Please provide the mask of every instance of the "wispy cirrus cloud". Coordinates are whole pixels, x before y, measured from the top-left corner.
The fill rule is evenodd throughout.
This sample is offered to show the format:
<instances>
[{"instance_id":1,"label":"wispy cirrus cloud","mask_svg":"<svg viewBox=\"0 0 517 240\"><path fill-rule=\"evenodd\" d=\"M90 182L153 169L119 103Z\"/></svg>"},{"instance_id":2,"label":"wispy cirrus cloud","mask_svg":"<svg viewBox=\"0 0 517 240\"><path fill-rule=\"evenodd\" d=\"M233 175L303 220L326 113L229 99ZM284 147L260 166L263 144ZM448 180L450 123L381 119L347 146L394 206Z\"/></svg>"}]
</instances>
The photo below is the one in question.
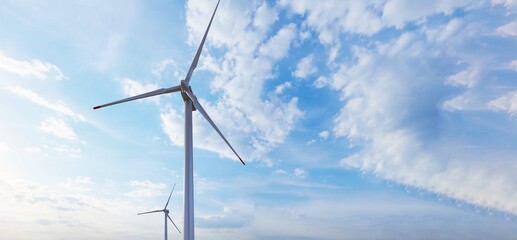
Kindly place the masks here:
<instances>
[{"instance_id":1,"label":"wispy cirrus cloud","mask_svg":"<svg viewBox=\"0 0 517 240\"><path fill-rule=\"evenodd\" d=\"M51 78L55 78L57 80L61 80L68 79L61 71L56 65L38 59L34 59L29 61L18 60L10 57L6 55L0 50L0 71L4 71L9 73L18 75L24 77L33 77L37 79L44 80Z\"/></svg>"},{"instance_id":2,"label":"wispy cirrus cloud","mask_svg":"<svg viewBox=\"0 0 517 240\"><path fill-rule=\"evenodd\" d=\"M61 102L57 102L53 103L33 91L32 90L17 86L8 86L8 88L11 92L23 97L36 104L44 107L54 111L58 113L71 118L75 120L84 121L86 120L82 115L75 112L66 104Z\"/></svg>"}]
</instances>

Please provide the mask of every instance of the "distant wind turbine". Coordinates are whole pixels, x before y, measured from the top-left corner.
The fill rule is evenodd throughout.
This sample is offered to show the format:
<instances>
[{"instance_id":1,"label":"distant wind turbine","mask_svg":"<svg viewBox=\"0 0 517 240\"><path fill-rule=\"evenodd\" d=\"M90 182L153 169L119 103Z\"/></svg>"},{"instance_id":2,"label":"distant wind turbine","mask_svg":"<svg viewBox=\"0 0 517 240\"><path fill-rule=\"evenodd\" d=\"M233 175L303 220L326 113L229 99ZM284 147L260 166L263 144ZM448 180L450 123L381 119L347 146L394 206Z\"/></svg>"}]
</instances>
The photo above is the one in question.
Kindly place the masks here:
<instances>
[{"instance_id":1,"label":"distant wind turbine","mask_svg":"<svg viewBox=\"0 0 517 240\"><path fill-rule=\"evenodd\" d=\"M197 66L203 46L219 4L220 0L218 0L217 4L207 28L186 76L184 80L181 80L179 85L173 87L160 89L146 93L116 101L102 105L96 106L92 109L97 109L121 103L135 100L173 92L180 92L184 101L185 117L185 149L184 200L184 240L194 240L194 217L193 172L193 150L192 127L192 112L197 109L221 137L241 162L244 166L245 163L224 136L206 112L197 99L189 84L193 72Z\"/></svg>"},{"instance_id":2,"label":"distant wind turbine","mask_svg":"<svg viewBox=\"0 0 517 240\"><path fill-rule=\"evenodd\" d=\"M169 197L165 206L162 210L157 210L146 212L139 213L136 215L141 215L146 214L160 212L164 212L165 218L165 226L164 239L167 240L168 238L168 232L167 223L167 219L169 219L176 228L181 235L181 232L173 221L170 217L169 215L169 211L167 208L168 205L173 192L176 184L175 183Z\"/></svg>"}]
</instances>

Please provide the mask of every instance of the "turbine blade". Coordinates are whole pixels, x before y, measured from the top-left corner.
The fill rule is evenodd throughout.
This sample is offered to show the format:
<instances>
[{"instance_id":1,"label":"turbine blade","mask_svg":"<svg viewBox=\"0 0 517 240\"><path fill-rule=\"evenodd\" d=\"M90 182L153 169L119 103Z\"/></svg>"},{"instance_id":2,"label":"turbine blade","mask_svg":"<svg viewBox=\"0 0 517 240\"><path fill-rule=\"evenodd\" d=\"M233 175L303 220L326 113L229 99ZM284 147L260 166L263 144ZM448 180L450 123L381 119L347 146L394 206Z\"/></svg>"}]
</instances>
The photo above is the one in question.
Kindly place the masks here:
<instances>
[{"instance_id":1,"label":"turbine blade","mask_svg":"<svg viewBox=\"0 0 517 240\"><path fill-rule=\"evenodd\" d=\"M120 100L105 104L93 107L93 109L97 109L105 107L122 103L126 102L140 99L149 97L168 93L177 92L181 90L180 86L176 86L174 87L168 88L164 88L145 93L131 97Z\"/></svg>"},{"instance_id":2,"label":"turbine blade","mask_svg":"<svg viewBox=\"0 0 517 240\"><path fill-rule=\"evenodd\" d=\"M196 108L212 126L216 131L222 138L230 148L233 152L239 159L244 166L245 164L245 163L242 159L237 153L218 128L215 124L211 119L199 102L198 102L196 97L190 92L186 91L183 91L192 101Z\"/></svg>"},{"instance_id":3,"label":"turbine blade","mask_svg":"<svg viewBox=\"0 0 517 240\"><path fill-rule=\"evenodd\" d=\"M164 208L165 209L166 209L168 205L173 192L175 187L176 183L175 183L169 197L167 202Z\"/></svg>"},{"instance_id":4,"label":"turbine blade","mask_svg":"<svg viewBox=\"0 0 517 240\"><path fill-rule=\"evenodd\" d=\"M208 26L203 37L201 42L199 46L195 56L192 62L189 70L185 79L186 83L189 83L191 77L194 70L197 66L201 52L203 48L206 38L212 23L214 17L218 7L220 0L218 0L218 2L216 6Z\"/></svg>"},{"instance_id":5,"label":"turbine blade","mask_svg":"<svg viewBox=\"0 0 517 240\"><path fill-rule=\"evenodd\" d=\"M180 234L181 234L181 232L174 222L167 213L167 216L172 223Z\"/></svg>"},{"instance_id":6,"label":"turbine blade","mask_svg":"<svg viewBox=\"0 0 517 240\"><path fill-rule=\"evenodd\" d=\"M149 214L150 213L163 212L163 210L156 210L152 211L139 213L137 215Z\"/></svg>"}]
</instances>

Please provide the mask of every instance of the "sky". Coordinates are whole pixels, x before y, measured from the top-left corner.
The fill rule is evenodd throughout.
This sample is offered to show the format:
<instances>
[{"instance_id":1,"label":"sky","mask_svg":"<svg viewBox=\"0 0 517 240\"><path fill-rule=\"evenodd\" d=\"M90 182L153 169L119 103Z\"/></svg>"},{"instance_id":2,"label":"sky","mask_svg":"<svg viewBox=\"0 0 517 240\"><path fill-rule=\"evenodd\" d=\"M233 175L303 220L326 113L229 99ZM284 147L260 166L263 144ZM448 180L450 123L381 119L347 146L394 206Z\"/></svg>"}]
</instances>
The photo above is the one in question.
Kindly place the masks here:
<instances>
[{"instance_id":1,"label":"sky","mask_svg":"<svg viewBox=\"0 0 517 240\"><path fill-rule=\"evenodd\" d=\"M313 0L222 0L190 85L202 105L247 164L243 166L200 114L194 111L195 233L198 239L513 239L517 238L517 105L517 0L459 0L455 1L367 0L361 1ZM94 106L160 88L176 86L186 74L217 1L213 0L170 1L116 0L110 1L0 0L0 239L157 239L163 236L163 216L156 214L137 216L138 212L162 209L172 188L176 184L169 207L172 219L183 229L183 103L180 94L163 95L93 111ZM170 240L183 238L169 225Z\"/></svg>"}]
</instances>

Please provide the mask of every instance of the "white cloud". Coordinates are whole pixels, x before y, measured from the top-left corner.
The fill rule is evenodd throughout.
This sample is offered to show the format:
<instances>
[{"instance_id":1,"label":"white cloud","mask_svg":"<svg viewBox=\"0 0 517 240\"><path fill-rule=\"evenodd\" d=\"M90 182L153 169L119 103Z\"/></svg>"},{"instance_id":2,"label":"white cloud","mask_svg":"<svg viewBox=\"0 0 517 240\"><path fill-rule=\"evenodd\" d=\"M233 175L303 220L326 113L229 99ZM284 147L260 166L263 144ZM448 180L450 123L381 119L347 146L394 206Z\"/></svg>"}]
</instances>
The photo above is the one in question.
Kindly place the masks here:
<instances>
[{"instance_id":1,"label":"white cloud","mask_svg":"<svg viewBox=\"0 0 517 240\"><path fill-rule=\"evenodd\" d=\"M164 59L155 66L152 70L152 74L161 79L165 76L172 76L174 79L171 80L179 80L185 77L186 74L185 74L183 70L179 68L176 62L172 59ZM167 79L168 81L172 79ZM173 74L171 75L168 74Z\"/></svg>"},{"instance_id":2,"label":"white cloud","mask_svg":"<svg viewBox=\"0 0 517 240\"><path fill-rule=\"evenodd\" d=\"M284 91L285 90L289 88L292 88L292 86L291 82L285 82L279 85L275 88L275 93L278 94L282 94Z\"/></svg>"},{"instance_id":3,"label":"white cloud","mask_svg":"<svg viewBox=\"0 0 517 240\"><path fill-rule=\"evenodd\" d=\"M262 56L268 57L274 60L280 60L286 56L290 48L290 43L294 40L296 28L294 24L290 24L280 29L276 35L272 37L260 47L259 52Z\"/></svg>"},{"instance_id":4,"label":"white cloud","mask_svg":"<svg viewBox=\"0 0 517 240\"><path fill-rule=\"evenodd\" d=\"M301 59L297 66L297 67L294 73L292 74L296 77L304 79L313 74L317 72L317 68L313 65L313 54L311 54L306 57Z\"/></svg>"},{"instance_id":5,"label":"white cloud","mask_svg":"<svg viewBox=\"0 0 517 240\"><path fill-rule=\"evenodd\" d=\"M317 32L320 42L324 44L329 44L337 42L338 36L341 30L348 32L371 35L380 30L382 26L380 19L375 12L378 11L379 5L369 1L327 1L323 4L316 1L295 1L281 0L278 5L289 8L296 13L306 17L305 23Z\"/></svg>"},{"instance_id":6,"label":"white cloud","mask_svg":"<svg viewBox=\"0 0 517 240\"><path fill-rule=\"evenodd\" d=\"M498 27L496 31L501 35L504 36L517 37L517 21L512 21L502 26Z\"/></svg>"},{"instance_id":7,"label":"white cloud","mask_svg":"<svg viewBox=\"0 0 517 240\"><path fill-rule=\"evenodd\" d=\"M267 3L265 0L258 8L255 13L255 17L253 20L253 25L259 29L265 31L269 30L272 24L276 22L278 19L278 15L275 9L269 8Z\"/></svg>"},{"instance_id":8,"label":"white cloud","mask_svg":"<svg viewBox=\"0 0 517 240\"><path fill-rule=\"evenodd\" d=\"M512 71L517 71L517 60L514 60L510 62L509 65L510 69L514 70Z\"/></svg>"},{"instance_id":9,"label":"white cloud","mask_svg":"<svg viewBox=\"0 0 517 240\"><path fill-rule=\"evenodd\" d=\"M43 132L49 134L62 138L70 140L77 141L78 137L73 128L69 125L65 119L57 118L48 118L40 123L38 128Z\"/></svg>"},{"instance_id":10,"label":"white cloud","mask_svg":"<svg viewBox=\"0 0 517 240\"><path fill-rule=\"evenodd\" d=\"M27 89L17 86L9 86L8 89L12 92L26 98L34 103L52 110L56 112L80 121L85 121L85 118L80 114L75 113L71 108L64 103L61 102L53 103L50 102L36 93L29 89Z\"/></svg>"},{"instance_id":11,"label":"white cloud","mask_svg":"<svg viewBox=\"0 0 517 240\"><path fill-rule=\"evenodd\" d=\"M126 78L121 81L122 87L125 95L129 97L135 96L141 94L159 89L161 88L158 85L149 83L141 83L135 80L130 79ZM151 97L138 100L139 101L143 101L152 102L158 104L160 96L153 96L155 97Z\"/></svg>"},{"instance_id":12,"label":"white cloud","mask_svg":"<svg viewBox=\"0 0 517 240\"><path fill-rule=\"evenodd\" d=\"M413 23L425 22L426 17L441 13L447 15L452 14L455 9L462 7L466 7L480 3L476 1L470 0L450 1L444 0L436 1L431 4L423 4L419 2L404 0L376 1L377 0L359 1L348 1L344 2L339 0L327 1L321 3L317 1L305 0L281 0L278 5L289 8L295 13L305 17L305 23L318 33L318 36L321 43L326 45L337 43L341 33L352 33L366 35L372 35L380 31L385 28L391 27L402 28L408 23L415 22Z\"/></svg>"},{"instance_id":13,"label":"white cloud","mask_svg":"<svg viewBox=\"0 0 517 240\"><path fill-rule=\"evenodd\" d=\"M54 147L53 150L60 155L63 155L69 158L78 158L82 157L82 152L81 148L69 146L70 145L61 145L57 147Z\"/></svg>"},{"instance_id":14,"label":"white cloud","mask_svg":"<svg viewBox=\"0 0 517 240\"><path fill-rule=\"evenodd\" d=\"M299 37L301 42L302 40L302 42L310 38L308 37L311 37L311 32L309 31L299 31Z\"/></svg>"},{"instance_id":15,"label":"white cloud","mask_svg":"<svg viewBox=\"0 0 517 240\"><path fill-rule=\"evenodd\" d=\"M448 15L452 14L455 9L460 7L464 8L476 3L476 1L468 0L449 1L445 0L435 1L429 4L422 4L421 2L406 0L393 0L387 1L382 10L382 15L383 23L387 26L394 26L401 29L406 23L424 21L426 17L441 13Z\"/></svg>"},{"instance_id":16,"label":"white cloud","mask_svg":"<svg viewBox=\"0 0 517 240\"><path fill-rule=\"evenodd\" d=\"M239 1L228 4L222 2L213 24L202 56L200 65L216 75L211 85L212 93L220 94L214 102L207 102L199 95L200 102L217 125L232 144L238 153L248 161L262 159L266 165L271 163L266 156L273 148L284 141L296 122L303 114L298 108L298 99L294 97L284 101L277 98L277 94L264 93L265 81L273 77L275 64L288 55L296 34L296 24L291 24L280 27L278 31L271 34L263 28L272 25L275 20L264 18L268 16L276 16L276 9L268 7L264 2ZM202 117L194 112L194 131L195 147L215 152L231 159L237 159L232 152ZM205 29L209 16L213 10L213 4L208 4L209 1L188 1L187 6L187 24L189 32L189 42L197 46L200 38ZM162 127L169 137L173 144L183 145L183 117L174 109L165 107L161 113ZM210 46L219 47L220 54L210 54Z\"/></svg>"},{"instance_id":17,"label":"white cloud","mask_svg":"<svg viewBox=\"0 0 517 240\"><path fill-rule=\"evenodd\" d=\"M460 95L448 100L443 103L443 108L449 111L462 110L466 108L466 107L464 106L468 104L465 96L464 95Z\"/></svg>"},{"instance_id":18,"label":"white cloud","mask_svg":"<svg viewBox=\"0 0 517 240\"><path fill-rule=\"evenodd\" d=\"M22 76L23 77L33 77L38 79L45 80L49 78L54 78L57 80L61 80L68 79L61 71L56 65L38 59L34 59L30 61L23 61L17 60L6 55L0 51L0 71L4 71L10 73Z\"/></svg>"},{"instance_id":19,"label":"white cloud","mask_svg":"<svg viewBox=\"0 0 517 240\"><path fill-rule=\"evenodd\" d=\"M176 66L176 62L172 59L165 59L158 63L152 70L152 74L160 78L163 71L169 66L177 67Z\"/></svg>"},{"instance_id":20,"label":"white cloud","mask_svg":"<svg viewBox=\"0 0 517 240\"><path fill-rule=\"evenodd\" d=\"M318 134L320 138L324 139L328 139L329 135L329 131L323 131Z\"/></svg>"},{"instance_id":21,"label":"white cloud","mask_svg":"<svg viewBox=\"0 0 517 240\"><path fill-rule=\"evenodd\" d=\"M455 74L448 77L446 83L450 84L454 86L465 86L469 88L474 87L481 79L483 75L483 71L481 67L479 66L470 66L470 67Z\"/></svg>"},{"instance_id":22,"label":"white cloud","mask_svg":"<svg viewBox=\"0 0 517 240\"><path fill-rule=\"evenodd\" d=\"M75 180L69 180L64 183L60 184L60 187L62 187L70 190L84 192L90 191L93 189L89 188L94 184L93 180L89 177L82 176L78 176Z\"/></svg>"},{"instance_id":23,"label":"white cloud","mask_svg":"<svg viewBox=\"0 0 517 240\"><path fill-rule=\"evenodd\" d=\"M206 111L238 153L243 157L245 161L257 160L264 156L276 145L281 143L293 126L293 122L301 113L296 109L297 99L293 99L289 105L280 108L274 103L269 103L262 106L262 112L255 111L248 119L238 110L234 107L220 102L214 106L202 99L199 99ZM193 131L196 147L218 153L222 156L234 160L238 160L226 144L212 128L201 115L194 112L193 117ZM179 146L183 146L183 115L171 108L164 108L161 114L162 127L169 137L172 143Z\"/></svg>"},{"instance_id":24,"label":"white cloud","mask_svg":"<svg viewBox=\"0 0 517 240\"><path fill-rule=\"evenodd\" d=\"M321 76L317 78L314 82L314 86L317 88L322 88L328 85L329 81L327 77L323 76Z\"/></svg>"},{"instance_id":25,"label":"white cloud","mask_svg":"<svg viewBox=\"0 0 517 240\"><path fill-rule=\"evenodd\" d=\"M234 43L240 39L233 37L238 34L249 25L252 21L248 14L241 14L249 9L257 9L257 5L250 1L242 1L240 2L233 2L230 4L223 2L220 4L210 31L206 44L215 44L218 46L228 44L236 44ZM214 2L206 0L202 1L188 1L186 4L186 22L189 33L188 37L188 41L196 50L205 31L215 6Z\"/></svg>"},{"instance_id":26,"label":"white cloud","mask_svg":"<svg viewBox=\"0 0 517 240\"><path fill-rule=\"evenodd\" d=\"M458 34L458 33L465 25L463 21L463 20L456 18L450 21L444 26L440 28L432 28L427 30L426 33L428 40L428 41L436 43L443 44L448 40L451 40L451 36Z\"/></svg>"},{"instance_id":27,"label":"white cloud","mask_svg":"<svg viewBox=\"0 0 517 240\"><path fill-rule=\"evenodd\" d=\"M134 189L131 191L126 193L127 196L136 197L144 197L148 198L153 197L160 196L164 194L163 190L167 188L167 185L162 183L154 183L148 180L141 181L137 181L135 180L130 182L130 184Z\"/></svg>"},{"instance_id":28,"label":"white cloud","mask_svg":"<svg viewBox=\"0 0 517 240\"><path fill-rule=\"evenodd\" d=\"M292 178L305 178L307 175L307 171L302 168L296 168L293 170L288 172L288 171L282 169L278 169L274 171L275 174L280 175L288 176Z\"/></svg>"},{"instance_id":29,"label":"white cloud","mask_svg":"<svg viewBox=\"0 0 517 240\"><path fill-rule=\"evenodd\" d=\"M165 107L160 115L160 118L162 123L162 127L163 131L167 134L171 142L176 145L181 146L184 142L184 118L181 114L177 113L175 109L169 106Z\"/></svg>"},{"instance_id":30,"label":"white cloud","mask_svg":"<svg viewBox=\"0 0 517 240\"><path fill-rule=\"evenodd\" d=\"M513 199L517 193L511 169L517 169L510 152L500 157L492 157L490 151L480 154L464 150L470 145L469 141L448 134L448 129L460 127L449 122L445 127L441 125L442 116L448 114L439 107L444 98L449 97L444 93L451 88L441 82L446 79L450 85L466 86L470 89L477 89L483 74L489 70L490 65L483 65L472 61L472 59L483 59L483 56L471 55L469 61L464 61L465 52L450 51L471 38L476 39L480 33L468 35L458 35L458 31L443 35L439 41L429 37L429 25L414 31L403 33L398 37L386 43L377 43L371 48L357 46L352 48L354 62L341 64L338 69L331 73L326 85L340 91L343 106L335 118L333 132L336 137L345 137L353 144L362 147L356 153L350 155L341 161L342 166L372 173L380 177L403 184L423 189L473 204L513 213L517 213L517 205ZM447 58L454 59L458 62L469 62L470 67L448 78L444 75L453 70L451 66L443 71L429 71L437 66L435 60ZM443 103L445 110L464 109L480 103L471 95L461 95ZM492 102L491 107L509 112L513 111L512 104L514 93ZM497 179L483 177L498 175ZM446 29L442 25L435 28Z\"/></svg>"},{"instance_id":31,"label":"white cloud","mask_svg":"<svg viewBox=\"0 0 517 240\"><path fill-rule=\"evenodd\" d=\"M497 111L504 111L511 115L513 115L517 113L517 91L513 91L502 96L489 102L488 105L492 110Z\"/></svg>"},{"instance_id":32,"label":"white cloud","mask_svg":"<svg viewBox=\"0 0 517 240\"><path fill-rule=\"evenodd\" d=\"M445 110L450 111L455 111L460 110L458 111L473 110L486 110L487 108L485 102L483 102L477 97L473 94L469 92L459 95L447 100L442 104L442 108Z\"/></svg>"},{"instance_id":33,"label":"white cloud","mask_svg":"<svg viewBox=\"0 0 517 240\"><path fill-rule=\"evenodd\" d=\"M492 5L498 5L500 4L505 6L509 8L512 7L516 7L517 5L517 0L492 0Z\"/></svg>"},{"instance_id":34,"label":"white cloud","mask_svg":"<svg viewBox=\"0 0 517 240\"><path fill-rule=\"evenodd\" d=\"M328 63L333 63L335 61L339 54L340 48L341 50L341 45L339 44L337 44L330 48L328 59Z\"/></svg>"},{"instance_id":35,"label":"white cloud","mask_svg":"<svg viewBox=\"0 0 517 240\"><path fill-rule=\"evenodd\" d=\"M305 170L301 168L295 168L293 173L294 177L298 178L302 178L306 177L306 173L307 174Z\"/></svg>"},{"instance_id":36,"label":"white cloud","mask_svg":"<svg viewBox=\"0 0 517 240\"><path fill-rule=\"evenodd\" d=\"M94 184L94 181L89 177L83 176L79 176L75 179L75 183L79 184L92 185Z\"/></svg>"}]
</instances>

